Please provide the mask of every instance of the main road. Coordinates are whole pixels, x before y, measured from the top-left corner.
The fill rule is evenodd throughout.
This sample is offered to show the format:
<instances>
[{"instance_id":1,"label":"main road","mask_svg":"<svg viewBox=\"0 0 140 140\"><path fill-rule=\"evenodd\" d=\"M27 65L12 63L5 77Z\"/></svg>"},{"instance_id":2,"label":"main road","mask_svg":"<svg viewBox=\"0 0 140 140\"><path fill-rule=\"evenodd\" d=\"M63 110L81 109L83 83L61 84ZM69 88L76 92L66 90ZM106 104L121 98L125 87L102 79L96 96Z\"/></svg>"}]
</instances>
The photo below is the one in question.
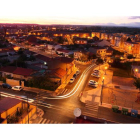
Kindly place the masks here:
<instances>
[{"instance_id":1,"label":"main road","mask_svg":"<svg viewBox=\"0 0 140 140\"><path fill-rule=\"evenodd\" d=\"M37 103L39 108L43 109L44 111L43 119L44 118L51 119L56 121L59 122L64 123L68 123L73 122L75 118L73 112L75 108L80 108L82 111L84 107L84 102L83 104L80 100L81 93L84 89L88 81L89 75L90 77L91 72L96 66L97 65L93 64L89 66L88 66L75 82L72 87L67 94L68 95L57 96L59 97L50 98L46 97L43 93L38 95L37 97L37 94L33 92L29 92L25 91L17 92L11 90L1 89L1 92L4 92L16 95L23 95L27 96L28 93L28 97L32 99L35 99L35 104ZM69 85L68 86L69 88Z\"/></svg>"}]
</instances>

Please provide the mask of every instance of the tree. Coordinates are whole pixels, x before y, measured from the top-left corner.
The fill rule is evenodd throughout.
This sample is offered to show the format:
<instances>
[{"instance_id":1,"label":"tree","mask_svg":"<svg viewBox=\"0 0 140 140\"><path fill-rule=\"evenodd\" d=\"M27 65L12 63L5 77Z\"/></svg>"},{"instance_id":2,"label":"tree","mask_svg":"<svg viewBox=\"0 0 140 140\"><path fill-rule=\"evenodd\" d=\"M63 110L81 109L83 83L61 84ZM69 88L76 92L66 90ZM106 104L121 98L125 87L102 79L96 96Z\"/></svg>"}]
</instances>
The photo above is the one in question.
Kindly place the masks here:
<instances>
[{"instance_id":1,"label":"tree","mask_svg":"<svg viewBox=\"0 0 140 140\"><path fill-rule=\"evenodd\" d=\"M114 56L117 55L124 55L124 53L117 50L113 50L113 54Z\"/></svg>"},{"instance_id":2,"label":"tree","mask_svg":"<svg viewBox=\"0 0 140 140\"><path fill-rule=\"evenodd\" d=\"M28 58L27 58L26 54L21 54L18 59L18 61L27 61Z\"/></svg>"},{"instance_id":3,"label":"tree","mask_svg":"<svg viewBox=\"0 0 140 140\"><path fill-rule=\"evenodd\" d=\"M135 80L133 84L136 88L137 90L138 88L140 93L140 78L134 78Z\"/></svg>"},{"instance_id":4,"label":"tree","mask_svg":"<svg viewBox=\"0 0 140 140\"><path fill-rule=\"evenodd\" d=\"M10 66L14 66L18 67L27 68L27 64L23 61L15 60L14 62L10 64Z\"/></svg>"},{"instance_id":5,"label":"tree","mask_svg":"<svg viewBox=\"0 0 140 140\"><path fill-rule=\"evenodd\" d=\"M18 51L19 56L20 55L23 54L23 49L21 47Z\"/></svg>"},{"instance_id":6,"label":"tree","mask_svg":"<svg viewBox=\"0 0 140 140\"><path fill-rule=\"evenodd\" d=\"M36 59L36 57L32 55L31 55L29 59L29 61L35 61Z\"/></svg>"},{"instance_id":7,"label":"tree","mask_svg":"<svg viewBox=\"0 0 140 140\"><path fill-rule=\"evenodd\" d=\"M128 75L130 75L131 69L131 62L126 62L122 64L122 68L128 72Z\"/></svg>"},{"instance_id":8,"label":"tree","mask_svg":"<svg viewBox=\"0 0 140 140\"><path fill-rule=\"evenodd\" d=\"M131 54L127 56L127 59L132 59L133 58L133 54L132 56Z\"/></svg>"},{"instance_id":9,"label":"tree","mask_svg":"<svg viewBox=\"0 0 140 140\"><path fill-rule=\"evenodd\" d=\"M122 63L119 61L121 61L120 58L116 58L113 60L113 64L112 62L111 67L120 68L122 68Z\"/></svg>"},{"instance_id":10,"label":"tree","mask_svg":"<svg viewBox=\"0 0 140 140\"><path fill-rule=\"evenodd\" d=\"M90 56L89 59L96 59L97 58L95 54L94 54Z\"/></svg>"},{"instance_id":11,"label":"tree","mask_svg":"<svg viewBox=\"0 0 140 140\"><path fill-rule=\"evenodd\" d=\"M9 65L10 61L7 59L0 59L0 64L1 62L2 66L6 66Z\"/></svg>"},{"instance_id":12,"label":"tree","mask_svg":"<svg viewBox=\"0 0 140 140\"><path fill-rule=\"evenodd\" d=\"M43 76L33 77L32 79L28 80L26 84L28 85L26 86L39 88L41 89L54 90L56 89L58 85L53 82L50 80L48 75Z\"/></svg>"},{"instance_id":13,"label":"tree","mask_svg":"<svg viewBox=\"0 0 140 140\"><path fill-rule=\"evenodd\" d=\"M103 60L100 58L99 58L96 60L96 64L103 64Z\"/></svg>"},{"instance_id":14,"label":"tree","mask_svg":"<svg viewBox=\"0 0 140 140\"><path fill-rule=\"evenodd\" d=\"M71 58L74 58L74 54L69 54L70 59Z\"/></svg>"},{"instance_id":15,"label":"tree","mask_svg":"<svg viewBox=\"0 0 140 140\"><path fill-rule=\"evenodd\" d=\"M87 61L88 59L88 55L84 54L82 54L82 56L80 58L81 61Z\"/></svg>"}]
</instances>

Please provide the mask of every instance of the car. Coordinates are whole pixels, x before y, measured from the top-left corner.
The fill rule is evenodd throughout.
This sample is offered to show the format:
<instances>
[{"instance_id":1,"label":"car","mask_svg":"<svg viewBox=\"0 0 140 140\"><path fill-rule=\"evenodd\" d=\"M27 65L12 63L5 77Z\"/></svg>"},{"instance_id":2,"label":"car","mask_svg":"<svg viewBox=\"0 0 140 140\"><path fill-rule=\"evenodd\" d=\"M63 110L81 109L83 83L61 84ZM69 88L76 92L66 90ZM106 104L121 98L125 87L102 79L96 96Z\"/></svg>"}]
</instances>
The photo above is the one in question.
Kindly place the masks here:
<instances>
[{"instance_id":1,"label":"car","mask_svg":"<svg viewBox=\"0 0 140 140\"><path fill-rule=\"evenodd\" d=\"M74 73L73 78L75 78L76 80L77 75L75 74Z\"/></svg>"},{"instance_id":2,"label":"car","mask_svg":"<svg viewBox=\"0 0 140 140\"><path fill-rule=\"evenodd\" d=\"M93 87L96 88L98 87L98 84L93 83L89 83L88 85Z\"/></svg>"},{"instance_id":3,"label":"car","mask_svg":"<svg viewBox=\"0 0 140 140\"><path fill-rule=\"evenodd\" d=\"M89 83L90 85L90 83L93 84L97 84L99 83L93 80L90 80Z\"/></svg>"},{"instance_id":4,"label":"car","mask_svg":"<svg viewBox=\"0 0 140 140\"><path fill-rule=\"evenodd\" d=\"M97 73L93 73L90 75L98 78L101 76Z\"/></svg>"},{"instance_id":5,"label":"car","mask_svg":"<svg viewBox=\"0 0 140 140\"><path fill-rule=\"evenodd\" d=\"M78 69L76 72L76 75L79 75L80 73L80 71Z\"/></svg>"},{"instance_id":6,"label":"car","mask_svg":"<svg viewBox=\"0 0 140 140\"><path fill-rule=\"evenodd\" d=\"M99 73L101 71L97 70L93 70L95 74L96 73Z\"/></svg>"},{"instance_id":7,"label":"car","mask_svg":"<svg viewBox=\"0 0 140 140\"><path fill-rule=\"evenodd\" d=\"M73 83L75 80L74 76L73 78L71 78L69 83Z\"/></svg>"},{"instance_id":8,"label":"car","mask_svg":"<svg viewBox=\"0 0 140 140\"><path fill-rule=\"evenodd\" d=\"M11 89L12 88L9 84L3 83L2 85L2 89L3 88Z\"/></svg>"},{"instance_id":9,"label":"car","mask_svg":"<svg viewBox=\"0 0 140 140\"><path fill-rule=\"evenodd\" d=\"M11 88L14 90L20 91L24 89L20 86L15 86Z\"/></svg>"}]
</instances>

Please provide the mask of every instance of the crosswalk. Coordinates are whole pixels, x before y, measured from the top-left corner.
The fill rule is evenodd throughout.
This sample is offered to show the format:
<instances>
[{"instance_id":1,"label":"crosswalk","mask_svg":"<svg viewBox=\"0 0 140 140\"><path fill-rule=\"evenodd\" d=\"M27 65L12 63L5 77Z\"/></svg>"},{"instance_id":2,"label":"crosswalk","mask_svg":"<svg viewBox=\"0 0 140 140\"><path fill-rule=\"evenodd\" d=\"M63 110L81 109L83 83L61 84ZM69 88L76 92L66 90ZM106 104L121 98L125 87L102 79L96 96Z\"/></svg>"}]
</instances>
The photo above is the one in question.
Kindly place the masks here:
<instances>
[{"instance_id":1,"label":"crosswalk","mask_svg":"<svg viewBox=\"0 0 140 140\"><path fill-rule=\"evenodd\" d=\"M40 118L39 122L37 123L40 124L60 124L60 122L59 122L45 118Z\"/></svg>"},{"instance_id":2,"label":"crosswalk","mask_svg":"<svg viewBox=\"0 0 140 140\"><path fill-rule=\"evenodd\" d=\"M59 92L58 93L59 96L66 95L66 93L67 93L71 90L67 89L64 89Z\"/></svg>"},{"instance_id":3,"label":"crosswalk","mask_svg":"<svg viewBox=\"0 0 140 140\"><path fill-rule=\"evenodd\" d=\"M98 118L98 111L99 103L93 103L87 102L85 106L85 110L84 108L82 115L85 115L86 116Z\"/></svg>"}]
</instances>

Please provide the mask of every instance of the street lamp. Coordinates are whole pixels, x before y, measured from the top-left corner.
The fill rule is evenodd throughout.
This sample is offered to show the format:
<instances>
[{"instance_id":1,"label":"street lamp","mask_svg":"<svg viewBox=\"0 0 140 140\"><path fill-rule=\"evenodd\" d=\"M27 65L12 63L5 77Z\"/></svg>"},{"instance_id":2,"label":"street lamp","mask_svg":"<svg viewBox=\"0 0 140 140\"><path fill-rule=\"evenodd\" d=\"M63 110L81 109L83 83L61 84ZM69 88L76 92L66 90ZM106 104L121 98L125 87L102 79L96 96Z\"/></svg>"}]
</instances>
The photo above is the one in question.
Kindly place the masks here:
<instances>
[{"instance_id":1,"label":"street lamp","mask_svg":"<svg viewBox=\"0 0 140 140\"><path fill-rule=\"evenodd\" d=\"M135 69L135 72L138 72L138 69Z\"/></svg>"},{"instance_id":2,"label":"street lamp","mask_svg":"<svg viewBox=\"0 0 140 140\"><path fill-rule=\"evenodd\" d=\"M135 70L136 74L136 79L137 77L138 69L136 68Z\"/></svg>"},{"instance_id":3,"label":"street lamp","mask_svg":"<svg viewBox=\"0 0 140 140\"><path fill-rule=\"evenodd\" d=\"M100 100L102 106L102 92L104 84L104 81L105 77L103 76L102 86L101 91L101 97L100 95L101 99Z\"/></svg>"},{"instance_id":4,"label":"street lamp","mask_svg":"<svg viewBox=\"0 0 140 140\"><path fill-rule=\"evenodd\" d=\"M107 66L105 66L105 76L106 74Z\"/></svg>"}]
</instances>

